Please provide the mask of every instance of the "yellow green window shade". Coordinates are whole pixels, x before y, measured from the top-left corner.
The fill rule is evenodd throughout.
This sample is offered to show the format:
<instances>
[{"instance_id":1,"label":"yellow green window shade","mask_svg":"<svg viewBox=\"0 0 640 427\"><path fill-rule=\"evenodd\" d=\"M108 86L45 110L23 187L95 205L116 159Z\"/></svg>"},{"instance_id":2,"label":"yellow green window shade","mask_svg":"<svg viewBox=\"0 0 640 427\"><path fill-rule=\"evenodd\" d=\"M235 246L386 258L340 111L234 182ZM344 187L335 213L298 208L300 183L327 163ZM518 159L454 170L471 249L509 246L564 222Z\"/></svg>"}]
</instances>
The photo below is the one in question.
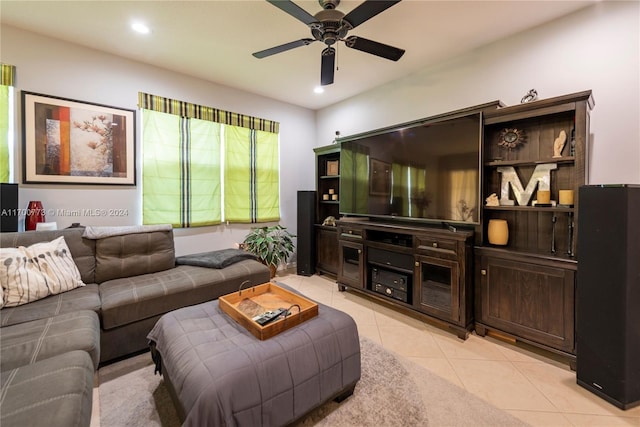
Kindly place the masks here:
<instances>
[{"instance_id":1,"label":"yellow green window shade","mask_svg":"<svg viewBox=\"0 0 640 427\"><path fill-rule=\"evenodd\" d=\"M15 78L15 66L10 65L6 64L0 64L0 85L10 86L14 86Z\"/></svg>"},{"instance_id":2,"label":"yellow green window shade","mask_svg":"<svg viewBox=\"0 0 640 427\"><path fill-rule=\"evenodd\" d=\"M199 105L145 93L139 91L138 98L139 108L190 118L193 118L252 129L274 133L279 133L279 123L265 119L258 118L250 116Z\"/></svg>"},{"instance_id":3,"label":"yellow green window shade","mask_svg":"<svg viewBox=\"0 0 640 427\"><path fill-rule=\"evenodd\" d=\"M10 178L10 161L9 138L9 102L10 90L9 86L13 86L15 77L15 67L10 65L0 64L0 182L7 183Z\"/></svg>"},{"instance_id":4,"label":"yellow green window shade","mask_svg":"<svg viewBox=\"0 0 640 427\"><path fill-rule=\"evenodd\" d=\"M147 110L143 110L143 224L171 223L174 227L190 227L220 224L221 220L220 153L220 124L196 119L189 119L170 114Z\"/></svg>"},{"instance_id":5,"label":"yellow green window shade","mask_svg":"<svg viewBox=\"0 0 640 427\"><path fill-rule=\"evenodd\" d=\"M260 131L236 126L225 126L225 162L224 179L225 183L224 198L225 219L230 222L245 223L251 223L279 221L279 161L278 134Z\"/></svg>"},{"instance_id":6,"label":"yellow green window shade","mask_svg":"<svg viewBox=\"0 0 640 427\"><path fill-rule=\"evenodd\" d=\"M0 182L5 183L9 182L10 168L9 143L8 139L9 127L9 87L4 85L0 85Z\"/></svg>"}]
</instances>

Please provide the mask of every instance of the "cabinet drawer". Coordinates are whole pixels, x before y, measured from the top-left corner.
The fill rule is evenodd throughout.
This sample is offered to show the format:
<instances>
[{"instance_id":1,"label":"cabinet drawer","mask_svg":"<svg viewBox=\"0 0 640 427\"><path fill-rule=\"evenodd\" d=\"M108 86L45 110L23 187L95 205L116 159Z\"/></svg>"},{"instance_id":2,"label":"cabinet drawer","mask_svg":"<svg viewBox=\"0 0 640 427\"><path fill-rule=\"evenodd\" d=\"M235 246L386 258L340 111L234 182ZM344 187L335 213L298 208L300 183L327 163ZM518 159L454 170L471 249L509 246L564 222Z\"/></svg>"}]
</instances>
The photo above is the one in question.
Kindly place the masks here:
<instances>
[{"instance_id":1,"label":"cabinet drawer","mask_svg":"<svg viewBox=\"0 0 640 427\"><path fill-rule=\"evenodd\" d=\"M432 236L421 235L415 236L416 246L416 250L425 254L454 259L457 257L457 252L458 250L456 241Z\"/></svg>"},{"instance_id":2,"label":"cabinet drawer","mask_svg":"<svg viewBox=\"0 0 640 427\"><path fill-rule=\"evenodd\" d=\"M363 230L360 228L349 227L339 226L339 239L356 240L362 240L363 236Z\"/></svg>"}]
</instances>

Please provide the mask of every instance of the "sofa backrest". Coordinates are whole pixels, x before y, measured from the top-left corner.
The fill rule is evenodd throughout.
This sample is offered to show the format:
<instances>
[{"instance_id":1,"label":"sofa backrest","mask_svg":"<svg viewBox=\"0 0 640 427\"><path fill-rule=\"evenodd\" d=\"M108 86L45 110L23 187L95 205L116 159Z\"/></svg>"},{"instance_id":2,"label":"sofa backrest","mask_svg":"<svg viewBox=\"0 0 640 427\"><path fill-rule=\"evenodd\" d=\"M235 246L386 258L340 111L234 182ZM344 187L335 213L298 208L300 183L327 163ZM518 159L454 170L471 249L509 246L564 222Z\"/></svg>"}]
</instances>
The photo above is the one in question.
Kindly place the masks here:
<instances>
[{"instance_id":1,"label":"sofa backrest","mask_svg":"<svg viewBox=\"0 0 640 427\"><path fill-rule=\"evenodd\" d=\"M95 282L100 283L114 279L146 274L169 269L175 267L175 254L173 234L173 230L134 233L105 237L94 240L96 257Z\"/></svg>"},{"instance_id":2,"label":"sofa backrest","mask_svg":"<svg viewBox=\"0 0 640 427\"><path fill-rule=\"evenodd\" d=\"M83 237L84 227L49 231L35 231L0 233L0 247L8 247L29 246L35 243L51 241L61 236L64 237L84 283L101 283L109 280L162 271L175 267L175 249L172 229L155 231L141 231L154 228L137 227L130 227L133 232L112 236L87 238ZM128 227L120 227L118 231L126 230Z\"/></svg>"},{"instance_id":3,"label":"sofa backrest","mask_svg":"<svg viewBox=\"0 0 640 427\"><path fill-rule=\"evenodd\" d=\"M72 228L52 231L38 231L16 232L0 233L0 247L14 247L23 246L27 247L35 243L51 241L61 236L64 236L65 241L78 268L83 282L87 284L96 282L95 277L96 266L95 251L95 240L84 239L82 236L84 228Z\"/></svg>"}]
</instances>

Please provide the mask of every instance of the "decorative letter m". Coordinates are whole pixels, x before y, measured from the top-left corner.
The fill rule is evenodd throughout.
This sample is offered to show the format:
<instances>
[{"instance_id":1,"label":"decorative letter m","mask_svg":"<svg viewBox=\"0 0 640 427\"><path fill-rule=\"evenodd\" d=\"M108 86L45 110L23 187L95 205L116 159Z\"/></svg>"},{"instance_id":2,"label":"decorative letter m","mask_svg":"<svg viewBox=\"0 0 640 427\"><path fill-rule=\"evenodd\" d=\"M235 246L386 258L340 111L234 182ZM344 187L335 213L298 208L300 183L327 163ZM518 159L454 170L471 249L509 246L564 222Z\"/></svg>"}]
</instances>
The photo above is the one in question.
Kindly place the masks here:
<instances>
[{"instance_id":1,"label":"decorative letter m","mask_svg":"<svg viewBox=\"0 0 640 427\"><path fill-rule=\"evenodd\" d=\"M510 166L498 167L497 172L502 174L501 183L501 190L500 205L506 205L510 206L514 205L514 201L509 198L509 186L510 184L519 206L527 206L534 191L537 185L538 190L550 190L550 183L551 171L557 169L557 163L549 163L547 164L541 164L537 165L527 185L526 189L522 186L521 182L514 168Z\"/></svg>"}]
</instances>

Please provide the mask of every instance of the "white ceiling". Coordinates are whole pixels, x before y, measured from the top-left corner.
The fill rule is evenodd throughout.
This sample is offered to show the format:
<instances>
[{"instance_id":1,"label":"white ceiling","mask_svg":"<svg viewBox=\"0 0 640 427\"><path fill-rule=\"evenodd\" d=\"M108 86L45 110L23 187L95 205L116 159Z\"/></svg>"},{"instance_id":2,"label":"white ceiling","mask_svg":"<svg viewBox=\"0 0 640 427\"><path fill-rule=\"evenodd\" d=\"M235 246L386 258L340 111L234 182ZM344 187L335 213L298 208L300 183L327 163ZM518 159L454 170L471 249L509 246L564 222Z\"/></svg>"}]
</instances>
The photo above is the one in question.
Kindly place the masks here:
<instances>
[{"instance_id":1,"label":"white ceiling","mask_svg":"<svg viewBox=\"0 0 640 427\"><path fill-rule=\"evenodd\" d=\"M303 38L312 38L309 27L265 1L12 1L0 0L0 19L3 23L156 66L315 110L332 104L382 84L389 82L486 44L558 18L591 4L596 1L541 1L501 0L443 1L404 0L352 30L348 33L404 49L406 53L397 63L349 48L339 42L336 64L335 83L325 87L325 93L317 95L313 91L320 81L320 55L325 45L318 42L258 60L251 53ZM297 4L313 15L322 9L316 0L295 0ZM151 27L151 34L141 35L133 32L129 26L137 19ZM346 14L360 4L360 0L343 0L337 8Z\"/></svg>"}]
</instances>

